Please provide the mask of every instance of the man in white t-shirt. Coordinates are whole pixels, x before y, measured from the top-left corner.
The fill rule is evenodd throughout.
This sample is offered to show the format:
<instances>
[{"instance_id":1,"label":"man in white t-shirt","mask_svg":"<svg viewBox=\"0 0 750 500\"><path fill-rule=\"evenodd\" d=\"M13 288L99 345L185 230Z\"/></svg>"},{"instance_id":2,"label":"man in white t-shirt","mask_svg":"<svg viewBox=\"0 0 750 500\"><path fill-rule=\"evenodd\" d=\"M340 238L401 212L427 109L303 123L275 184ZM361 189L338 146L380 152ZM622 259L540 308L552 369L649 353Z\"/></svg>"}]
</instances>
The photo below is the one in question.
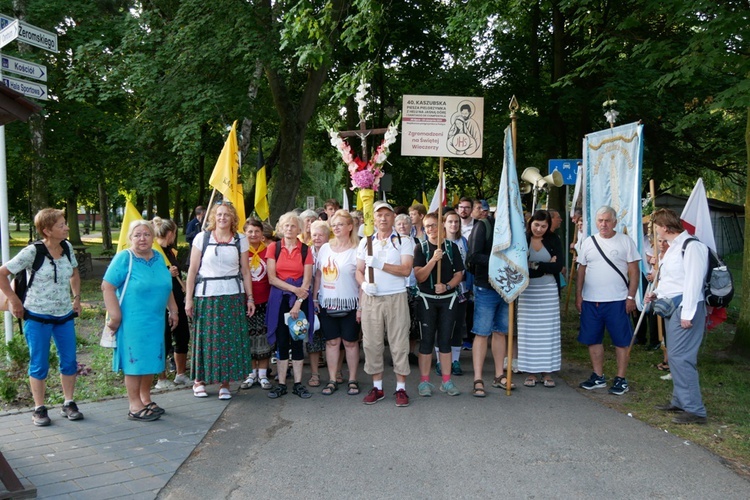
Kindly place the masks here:
<instances>
[{"instance_id":1,"label":"man in white t-shirt","mask_svg":"<svg viewBox=\"0 0 750 500\"><path fill-rule=\"evenodd\" d=\"M474 220L471 215L473 206L473 199L466 197L461 197L456 208L461 222L461 235L468 240L471 234L474 224Z\"/></svg>"},{"instance_id":2,"label":"man in white t-shirt","mask_svg":"<svg viewBox=\"0 0 750 500\"><path fill-rule=\"evenodd\" d=\"M629 314L636 309L635 297L639 284L640 272L638 263L641 259L634 241L628 236L614 231L617 221L615 209L604 205L596 213L596 226L599 232L583 241L577 260L578 266L576 285L576 307L580 314L580 329L578 341L588 346L593 372L588 379L578 386L588 390L606 387L606 379L603 373L604 350L603 343L604 327L608 331L616 350L617 374L609 390L610 394L621 395L630 390L625 376L628 362L628 351L633 333Z\"/></svg>"},{"instance_id":3,"label":"man in white t-shirt","mask_svg":"<svg viewBox=\"0 0 750 500\"><path fill-rule=\"evenodd\" d=\"M395 213L391 205L383 201L374 203L374 220L376 232L372 237L372 256L367 255L367 237L361 241L358 248L356 278L362 289L358 313L361 319L365 364L364 371L373 377L373 388L364 399L364 404L373 404L384 398L383 386L384 358L384 336L387 335L397 381L396 390L396 406L408 406L410 400L405 390L406 378L411 371L408 359L410 320L405 278L409 276L413 266L414 245L412 238L399 236L394 227ZM374 279L370 280L369 269L373 270Z\"/></svg>"}]
</instances>

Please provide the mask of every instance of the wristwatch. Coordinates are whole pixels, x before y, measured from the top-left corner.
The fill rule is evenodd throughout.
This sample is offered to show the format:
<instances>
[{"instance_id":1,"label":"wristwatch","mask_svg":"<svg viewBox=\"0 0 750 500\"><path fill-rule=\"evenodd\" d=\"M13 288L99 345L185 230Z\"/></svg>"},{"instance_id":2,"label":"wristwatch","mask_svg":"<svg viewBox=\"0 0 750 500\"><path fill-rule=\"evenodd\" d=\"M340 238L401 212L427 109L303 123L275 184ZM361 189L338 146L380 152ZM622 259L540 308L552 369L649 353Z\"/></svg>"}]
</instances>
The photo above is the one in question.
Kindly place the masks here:
<instances>
[{"instance_id":1,"label":"wristwatch","mask_svg":"<svg viewBox=\"0 0 750 500\"><path fill-rule=\"evenodd\" d=\"M452 288L450 284L446 284L445 287L446 285L446 291L450 291Z\"/></svg>"},{"instance_id":2,"label":"wristwatch","mask_svg":"<svg viewBox=\"0 0 750 500\"><path fill-rule=\"evenodd\" d=\"M632 296L627 296L626 299L629 300L634 300L634 297Z\"/></svg>"}]
</instances>

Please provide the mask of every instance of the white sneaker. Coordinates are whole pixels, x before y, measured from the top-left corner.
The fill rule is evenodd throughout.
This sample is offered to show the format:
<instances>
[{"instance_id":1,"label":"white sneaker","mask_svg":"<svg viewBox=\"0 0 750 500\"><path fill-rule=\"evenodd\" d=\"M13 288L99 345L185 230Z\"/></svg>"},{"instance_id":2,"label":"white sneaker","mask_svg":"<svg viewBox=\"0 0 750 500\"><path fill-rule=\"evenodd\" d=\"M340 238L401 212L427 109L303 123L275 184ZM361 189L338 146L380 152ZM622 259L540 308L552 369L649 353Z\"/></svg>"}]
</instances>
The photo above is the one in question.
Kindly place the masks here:
<instances>
[{"instance_id":1,"label":"white sneaker","mask_svg":"<svg viewBox=\"0 0 750 500\"><path fill-rule=\"evenodd\" d=\"M175 376L174 380L174 384L179 385L186 385L192 383L192 380L183 373L184 374L179 374Z\"/></svg>"},{"instance_id":2,"label":"white sneaker","mask_svg":"<svg viewBox=\"0 0 750 500\"><path fill-rule=\"evenodd\" d=\"M167 379L162 379L164 380L158 380L155 386L155 389L160 390L170 390L176 388L176 385L171 381Z\"/></svg>"}]
</instances>

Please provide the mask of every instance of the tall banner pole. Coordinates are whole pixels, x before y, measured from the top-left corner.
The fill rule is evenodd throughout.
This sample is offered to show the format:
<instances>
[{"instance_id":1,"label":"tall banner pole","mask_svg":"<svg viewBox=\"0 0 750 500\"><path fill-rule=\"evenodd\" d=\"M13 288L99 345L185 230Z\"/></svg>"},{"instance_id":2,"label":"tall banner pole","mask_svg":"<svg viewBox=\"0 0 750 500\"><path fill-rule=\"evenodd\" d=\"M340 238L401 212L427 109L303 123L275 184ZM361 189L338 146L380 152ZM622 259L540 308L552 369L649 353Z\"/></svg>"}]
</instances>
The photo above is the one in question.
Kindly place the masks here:
<instances>
[{"instance_id":1,"label":"tall banner pole","mask_svg":"<svg viewBox=\"0 0 750 500\"><path fill-rule=\"evenodd\" d=\"M649 221L649 231L652 238L652 250L653 248L655 262L653 267L654 271L654 289L658 284L658 272L660 264L660 253L658 249L658 239L654 229L653 228L653 221ZM666 346L664 340L664 327L663 318L657 315L657 324L658 338L662 352L666 352ZM655 181L651 178L649 182L650 195L652 202L652 214L656 209L656 200Z\"/></svg>"},{"instance_id":2,"label":"tall banner pole","mask_svg":"<svg viewBox=\"0 0 750 500\"><path fill-rule=\"evenodd\" d=\"M444 157L439 157L439 185L438 183L439 194L438 215L437 228L438 232L437 239L437 249L441 249L442 239L441 235L442 215L442 211L443 199L445 187L443 181L444 161ZM441 270L442 266L440 262L437 266L437 274L436 283L442 283L441 278Z\"/></svg>"},{"instance_id":3,"label":"tall banner pole","mask_svg":"<svg viewBox=\"0 0 750 500\"><path fill-rule=\"evenodd\" d=\"M513 339L515 330L516 304L516 300L513 300L508 306L509 310L508 323L507 348L506 352L508 361L506 375L507 380L506 391L506 396L511 396L512 381ZM520 108L514 95L509 104L511 123L511 135L513 155L517 163L517 110Z\"/></svg>"}]
</instances>

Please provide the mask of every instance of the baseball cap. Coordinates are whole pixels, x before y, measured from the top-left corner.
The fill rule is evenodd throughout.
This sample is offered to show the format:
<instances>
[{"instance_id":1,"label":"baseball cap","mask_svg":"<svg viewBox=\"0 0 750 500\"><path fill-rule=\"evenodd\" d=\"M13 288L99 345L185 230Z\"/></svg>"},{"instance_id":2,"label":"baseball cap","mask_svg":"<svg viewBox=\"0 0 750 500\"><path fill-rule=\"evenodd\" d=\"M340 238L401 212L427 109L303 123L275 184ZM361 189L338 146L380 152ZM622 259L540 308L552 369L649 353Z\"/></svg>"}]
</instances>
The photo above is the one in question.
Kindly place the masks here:
<instances>
[{"instance_id":1,"label":"baseball cap","mask_svg":"<svg viewBox=\"0 0 750 500\"><path fill-rule=\"evenodd\" d=\"M480 202L482 210L489 211L490 209L490 207L487 201L483 199L479 201Z\"/></svg>"},{"instance_id":2,"label":"baseball cap","mask_svg":"<svg viewBox=\"0 0 750 500\"><path fill-rule=\"evenodd\" d=\"M374 203L374 205L373 212L377 212L378 210L382 208L386 208L391 211L395 213L395 211L392 206L388 203L384 201L378 201Z\"/></svg>"}]
</instances>

